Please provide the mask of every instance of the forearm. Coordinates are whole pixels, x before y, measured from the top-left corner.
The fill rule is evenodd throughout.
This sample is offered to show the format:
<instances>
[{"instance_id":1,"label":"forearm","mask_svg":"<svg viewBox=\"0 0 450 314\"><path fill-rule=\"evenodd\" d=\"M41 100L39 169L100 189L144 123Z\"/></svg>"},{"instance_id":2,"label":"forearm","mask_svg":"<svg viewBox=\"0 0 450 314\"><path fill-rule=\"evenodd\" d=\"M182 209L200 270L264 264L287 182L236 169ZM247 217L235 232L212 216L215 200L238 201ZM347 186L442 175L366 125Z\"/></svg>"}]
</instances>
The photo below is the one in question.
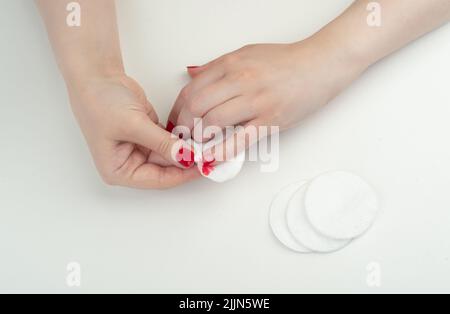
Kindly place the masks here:
<instances>
[{"instance_id":1,"label":"forearm","mask_svg":"<svg viewBox=\"0 0 450 314\"><path fill-rule=\"evenodd\" d=\"M80 0L76 1L81 5L81 27L71 27L67 25L66 18L69 13L66 9L67 4L71 2L70 0L35 0L45 22L53 49L59 66L69 88L73 87L86 78L95 77L109 76L123 73L123 67L114 0Z\"/></svg>"},{"instance_id":2,"label":"forearm","mask_svg":"<svg viewBox=\"0 0 450 314\"><path fill-rule=\"evenodd\" d=\"M338 54L344 58L350 58L354 62L358 62L363 69L367 67L404 46L412 41L450 21L450 0L382 0L374 1L381 6L381 23L379 27L370 26L367 21L367 17L370 13L367 9L367 5L372 1L366 0L358 0L339 17L324 28L314 36L316 41L320 43L325 49L330 49L341 52Z\"/></svg>"}]
</instances>

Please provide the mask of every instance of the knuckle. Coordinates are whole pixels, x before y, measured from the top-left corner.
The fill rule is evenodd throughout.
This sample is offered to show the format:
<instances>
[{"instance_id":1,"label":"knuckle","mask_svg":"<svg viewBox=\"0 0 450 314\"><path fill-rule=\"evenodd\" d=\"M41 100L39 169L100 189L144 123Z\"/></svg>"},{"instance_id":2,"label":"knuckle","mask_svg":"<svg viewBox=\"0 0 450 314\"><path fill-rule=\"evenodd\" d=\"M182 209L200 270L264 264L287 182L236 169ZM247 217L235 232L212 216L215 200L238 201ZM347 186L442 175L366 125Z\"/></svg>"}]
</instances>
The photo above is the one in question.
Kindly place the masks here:
<instances>
[{"instance_id":1,"label":"knuckle","mask_svg":"<svg viewBox=\"0 0 450 314\"><path fill-rule=\"evenodd\" d=\"M119 126L119 127L122 131L122 135L123 134L128 138L135 136L139 131L140 127L144 121L143 117L139 115L129 115L131 116L127 117L126 121L122 121Z\"/></svg>"},{"instance_id":2,"label":"knuckle","mask_svg":"<svg viewBox=\"0 0 450 314\"><path fill-rule=\"evenodd\" d=\"M190 100L191 96L191 88L188 86L187 86L183 88L180 93L180 97L181 101L186 103L187 102Z\"/></svg>"},{"instance_id":3,"label":"knuckle","mask_svg":"<svg viewBox=\"0 0 450 314\"><path fill-rule=\"evenodd\" d=\"M266 103L272 102L271 101L272 95L271 97L270 93L265 90L261 90L261 91L256 92L252 102L258 105L263 105Z\"/></svg>"},{"instance_id":4,"label":"knuckle","mask_svg":"<svg viewBox=\"0 0 450 314\"><path fill-rule=\"evenodd\" d=\"M199 96L192 97L190 101L188 101L186 105L188 110L194 117L198 117L202 116L202 108L203 96L201 95L197 95Z\"/></svg>"},{"instance_id":5,"label":"knuckle","mask_svg":"<svg viewBox=\"0 0 450 314\"><path fill-rule=\"evenodd\" d=\"M256 74L250 69L244 69L242 70L241 70L234 75L233 80L240 81L240 82L245 81L249 81L255 79Z\"/></svg>"},{"instance_id":6,"label":"knuckle","mask_svg":"<svg viewBox=\"0 0 450 314\"><path fill-rule=\"evenodd\" d=\"M225 67L233 66L236 62L238 62L240 58L238 54L237 53L233 53L231 54L226 55L222 58L222 62Z\"/></svg>"},{"instance_id":7,"label":"knuckle","mask_svg":"<svg viewBox=\"0 0 450 314\"><path fill-rule=\"evenodd\" d=\"M278 106L277 107L276 103L272 103L270 94L263 91L256 93L253 97L248 103L248 110L252 113L254 114L259 112L265 108L271 110L276 110Z\"/></svg>"},{"instance_id":8,"label":"knuckle","mask_svg":"<svg viewBox=\"0 0 450 314\"><path fill-rule=\"evenodd\" d=\"M190 114L195 116L195 114L198 110L198 106L196 102L192 100L186 103L186 108L187 110Z\"/></svg>"},{"instance_id":9,"label":"knuckle","mask_svg":"<svg viewBox=\"0 0 450 314\"><path fill-rule=\"evenodd\" d=\"M217 127L215 126L221 127L222 125L222 120L218 114L209 114L211 115L207 115L204 119L204 122L206 126Z\"/></svg>"},{"instance_id":10,"label":"knuckle","mask_svg":"<svg viewBox=\"0 0 450 314\"><path fill-rule=\"evenodd\" d=\"M158 145L158 153L159 151L162 155L166 156L170 154L171 154L170 147L171 149L171 145L170 140L163 139Z\"/></svg>"},{"instance_id":11,"label":"knuckle","mask_svg":"<svg viewBox=\"0 0 450 314\"><path fill-rule=\"evenodd\" d=\"M256 98L252 99L249 99L249 100L246 105L246 110L249 114L253 115L258 112L258 103Z\"/></svg>"}]
</instances>

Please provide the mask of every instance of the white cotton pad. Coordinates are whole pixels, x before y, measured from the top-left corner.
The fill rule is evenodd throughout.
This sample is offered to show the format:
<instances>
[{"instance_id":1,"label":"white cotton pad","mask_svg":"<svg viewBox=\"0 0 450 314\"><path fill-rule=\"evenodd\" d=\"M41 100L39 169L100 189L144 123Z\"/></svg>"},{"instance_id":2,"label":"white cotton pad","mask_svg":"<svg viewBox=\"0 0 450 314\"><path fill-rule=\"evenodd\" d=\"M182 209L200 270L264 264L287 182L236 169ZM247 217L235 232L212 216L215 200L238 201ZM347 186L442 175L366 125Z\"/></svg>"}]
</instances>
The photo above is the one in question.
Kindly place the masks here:
<instances>
[{"instance_id":1,"label":"white cotton pad","mask_svg":"<svg viewBox=\"0 0 450 314\"><path fill-rule=\"evenodd\" d=\"M209 174L205 174L203 170L203 162L198 163L199 170L200 170L203 176L215 182L219 183L223 183L231 180L235 178L241 171L245 162L245 156L246 158L245 152L240 154L235 158L231 160L227 161L216 166L214 168Z\"/></svg>"},{"instance_id":2,"label":"white cotton pad","mask_svg":"<svg viewBox=\"0 0 450 314\"><path fill-rule=\"evenodd\" d=\"M350 239L358 237L365 233L372 225L375 220L378 210L378 202L376 194L369 184L359 177L353 174L344 172L332 172L320 176L313 180L308 187L305 197L305 208L308 219L317 231L329 237L336 239Z\"/></svg>"},{"instance_id":3,"label":"white cotton pad","mask_svg":"<svg viewBox=\"0 0 450 314\"><path fill-rule=\"evenodd\" d=\"M295 239L309 249L318 253L330 253L341 249L348 245L352 240L335 240L322 235L312 227L307 218L305 210L304 201L305 192L308 186L309 185L303 185L296 191L290 200L287 211L287 222L289 230Z\"/></svg>"},{"instance_id":4,"label":"white cotton pad","mask_svg":"<svg viewBox=\"0 0 450 314\"><path fill-rule=\"evenodd\" d=\"M270 207L270 225L274 235L280 242L288 248L294 251L301 253L311 253L311 251L300 243L293 237L288 228L287 219L287 210L289 202L293 195L301 186L307 184L306 180L301 182L294 183L286 187L279 192L274 199Z\"/></svg>"},{"instance_id":5,"label":"white cotton pad","mask_svg":"<svg viewBox=\"0 0 450 314\"><path fill-rule=\"evenodd\" d=\"M239 154L234 158L219 164L215 166L209 171L205 172L204 166L205 164L202 160L202 153L207 150L223 142L223 138L218 137L205 144L200 144L193 141L193 144L195 152L196 160L197 165L200 172L203 176L215 182L219 183L223 183L230 180L234 179L241 171L245 162L246 155L245 151Z\"/></svg>"}]
</instances>

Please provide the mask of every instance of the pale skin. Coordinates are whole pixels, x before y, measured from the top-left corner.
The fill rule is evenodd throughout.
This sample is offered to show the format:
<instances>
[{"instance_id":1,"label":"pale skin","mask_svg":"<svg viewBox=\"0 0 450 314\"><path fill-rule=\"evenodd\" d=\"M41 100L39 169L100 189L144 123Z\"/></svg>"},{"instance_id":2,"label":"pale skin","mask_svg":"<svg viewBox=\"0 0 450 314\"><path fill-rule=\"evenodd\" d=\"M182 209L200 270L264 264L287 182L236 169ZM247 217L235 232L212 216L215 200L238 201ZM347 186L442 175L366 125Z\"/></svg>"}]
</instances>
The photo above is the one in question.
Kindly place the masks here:
<instances>
[{"instance_id":1,"label":"pale skin","mask_svg":"<svg viewBox=\"0 0 450 314\"><path fill-rule=\"evenodd\" d=\"M171 135L159 124L158 117L139 84L126 75L123 65L119 40L114 0L78 0L85 13L82 27L71 28L66 25L66 6L71 1L61 0L36 0L37 4L45 21L58 64L65 79L73 110L89 146L99 173L105 182L109 184L145 189L164 189L177 186L199 177L198 171L193 167L191 162L180 164L174 153L184 146L189 151L190 146Z\"/></svg>"},{"instance_id":2,"label":"pale skin","mask_svg":"<svg viewBox=\"0 0 450 314\"><path fill-rule=\"evenodd\" d=\"M281 131L291 128L299 124L306 115L326 104L362 74L368 67L417 38L442 25L450 20L450 0L377 0L382 9L382 27L370 27L367 22L369 0L358 0L343 14L310 38L295 43L275 45L271 44L251 45L221 57L201 67L190 68L189 72L193 79L180 93L169 118L174 124L193 128L193 118L203 118L203 128L213 125L221 127L240 125L251 127L266 126L279 126ZM226 145L205 153L208 160L223 160L237 151L227 151ZM248 147L251 142L245 139L246 131L242 130L235 135L238 150ZM228 150L234 150L234 145L228 145Z\"/></svg>"},{"instance_id":3,"label":"pale skin","mask_svg":"<svg viewBox=\"0 0 450 314\"><path fill-rule=\"evenodd\" d=\"M279 126L282 131L298 125L305 116L329 102L361 75L368 67L412 41L450 21L450 0L377 0L382 9L382 27L369 27L366 18L369 13L366 9L369 0L358 0L340 16L311 37L296 43L251 45L221 57L203 66L188 69L193 79L181 92L169 117L171 123L193 128L194 118L204 118L204 126L212 125L222 127L237 125L252 126ZM50 40L54 49L57 61L66 82L73 110L87 141L98 169L104 181L110 184L147 189L171 188L200 177L191 162L182 164L173 154L181 148L190 149L186 143L175 138L160 125L156 114L139 84L126 75L122 61L114 0L78 0L85 13L81 28L70 28L65 25L66 6L70 0L36 0L48 30ZM217 160L222 160L223 156L215 156L215 150L208 153ZM236 135L237 141L242 141L243 132Z\"/></svg>"}]
</instances>

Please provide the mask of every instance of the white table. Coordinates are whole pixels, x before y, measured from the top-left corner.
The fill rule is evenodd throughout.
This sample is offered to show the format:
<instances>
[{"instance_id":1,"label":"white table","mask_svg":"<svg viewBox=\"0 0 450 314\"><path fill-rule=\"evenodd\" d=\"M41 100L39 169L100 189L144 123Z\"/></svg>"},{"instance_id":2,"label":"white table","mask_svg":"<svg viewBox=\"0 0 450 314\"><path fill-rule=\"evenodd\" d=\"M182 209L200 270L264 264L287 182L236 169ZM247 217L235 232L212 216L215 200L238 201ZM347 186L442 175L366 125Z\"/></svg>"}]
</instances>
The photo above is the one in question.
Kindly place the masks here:
<instances>
[{"instance_id":1,"label":"white table","mask_svg":"<svg viewBox=\"0 0 450 314\"><path fill-rule=\"evenodd\" d=\"M39 18L31 0L3 1L0 16L1 59L0 166L0 292L139 292L224 293L377 292L450 292L450 95L449 91L450 49L450 27L442 28L375 66L327 108L295 130L283 134L281 141L281 167L277 173L261 174L257 163L250 163L236 181L218 186L204 180L169 191L139 191L104 186L99 180L84 141L70 111L64 85L57 70ZM178 92L188 79L183 71L186 65L199 64L248 43L293 41L308 36L345 8L352 1L266 0L214 1L206 0L136 0L118 2L123 50L129 73L142 83L164 121ZM349 170L361 175L376 187L382 202L382 213L371 232L341 252L329 255L299 256L283 248L273 237L268 225L268 206L278 190L291 182L312 177L327 170ZM66 286L66 264L76 262L82 266L82 284L79 289ZM381 267L381 287L368 287L366 266L374 262Z\"/></svg>"}]
</instances>

